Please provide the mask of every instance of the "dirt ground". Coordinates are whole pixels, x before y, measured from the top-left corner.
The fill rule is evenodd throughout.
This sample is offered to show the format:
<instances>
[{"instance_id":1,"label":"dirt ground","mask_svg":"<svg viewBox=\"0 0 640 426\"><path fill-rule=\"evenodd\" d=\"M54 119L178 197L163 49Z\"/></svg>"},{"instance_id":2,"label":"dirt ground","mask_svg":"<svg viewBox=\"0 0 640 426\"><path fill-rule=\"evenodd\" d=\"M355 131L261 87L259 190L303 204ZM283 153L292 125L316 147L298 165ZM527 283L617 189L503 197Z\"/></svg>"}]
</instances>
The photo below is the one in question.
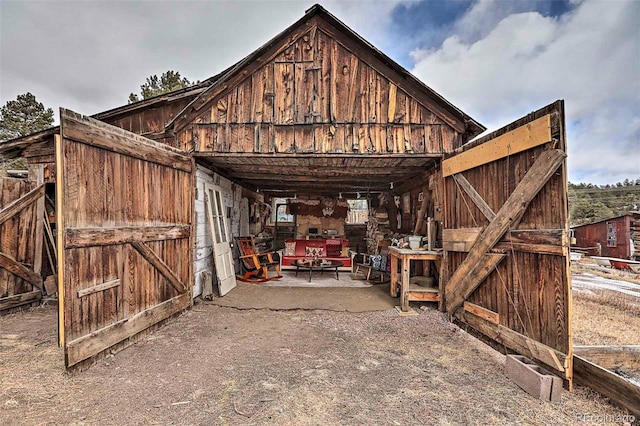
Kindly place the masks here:
<instances>
[{"instance_id":1,"label":"dirt ground","mask_svg":"<svg viewBox=\"0 0 640 426\"><path fill-rule=\"evenodd\" d=\"M584 424L583 420L600 423L614 423L625 414L588 389L578 387L573 393L563 392L561 403L542 402L529 396L503 375L504 357L446 320L443 315L432 308L418 311L419 316L399 316L394 309L357 313L316 310L244 310L201 303L137 344L105 359L83 373L68 374L64 370L61 350L56 346L56 309L47 306L0 318L0 424L95 424L312 425Z\"/></svg>"}]
</instances>

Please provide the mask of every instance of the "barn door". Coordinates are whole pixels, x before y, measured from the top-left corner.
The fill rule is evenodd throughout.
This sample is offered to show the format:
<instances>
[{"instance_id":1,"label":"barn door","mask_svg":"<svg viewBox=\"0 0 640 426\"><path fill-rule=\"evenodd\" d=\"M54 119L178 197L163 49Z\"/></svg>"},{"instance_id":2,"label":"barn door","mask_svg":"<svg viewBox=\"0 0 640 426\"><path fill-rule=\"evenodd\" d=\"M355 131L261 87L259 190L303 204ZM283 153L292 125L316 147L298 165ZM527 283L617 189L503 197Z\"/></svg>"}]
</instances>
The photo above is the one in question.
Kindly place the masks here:
<instances>
[{"instance_id":1,"label":"barn door","mask_svg":"<svg viewBox=\"0 0 640 426\"><path fill-rule=\"evenodd\" d=\"M214 261L216 269L216 276L218 281L219 295L223 296L236 287L236 281L233 257L231 250L231 237L227 221L226 212L222 197L221 188L218 186L206 184L206 200L212 242Z\"/></svg>"},{"instance_id":2,"label":"barn door","mask_svg":"<svg viewBox=\"0 0 640 426\"><path fill-rule=\"evenodd\" d=\"M122 347L132 342L140 333L189 306L191 302L192 252L190 242L192 215L192 161L186 154L178 150L61 108L61 136L56 139L58 235L59 250L60 340L64 348L67 368L115 346Z\"/></svg>"},{"instance_id":3,"label":"barn door","mask_svg":"<svg viewBox=\"0 0 640 426\"><path fill-rule=\"evenodd\" d=\"M558 101L515 122L457 151L442 163L445 193L443 244L445 252L445 306L449 315L514 351L543 363L564 377L570 386L572 375L571 316L565 131L563 101Z\"/></svg>"},{"instance_id":4,"label":"barn door","mask_svg":"<svg viewBox=\"0 0 640 426\"><path fill-rule=\"evenodd\" d=\"M6 310L41 300L43 287L42 266L44 203L44 184L39 185L34 188L31 182L18 179L2 178L0 182L0 311Z\"/></svg>"}]
</instances>

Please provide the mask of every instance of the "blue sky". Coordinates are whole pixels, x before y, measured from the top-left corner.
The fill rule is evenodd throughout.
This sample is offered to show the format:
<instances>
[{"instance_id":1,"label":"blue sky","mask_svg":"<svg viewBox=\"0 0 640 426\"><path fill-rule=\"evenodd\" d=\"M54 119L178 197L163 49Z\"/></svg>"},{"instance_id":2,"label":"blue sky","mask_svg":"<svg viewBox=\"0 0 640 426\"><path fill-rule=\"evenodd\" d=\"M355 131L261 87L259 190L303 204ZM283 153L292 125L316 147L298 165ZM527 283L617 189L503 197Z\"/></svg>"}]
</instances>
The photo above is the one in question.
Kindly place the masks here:
<instances>
[{"instance_id":1,"label":"blue sky","mask_svg":"<svg viewBox=\"0 0 640 426\"><path fill-rule=\"evenodd\" d=\"M494 130L557 99L566 100L569 152L569 180L602 184L640 178L640 1L610 0L475 0L445 1L440 0L332 1L321 2L325 8L472 117ZM202 80L238 61L302 16L313 1L59 1L0 1L0 100L2 104L29 90L47 106L69 108L88 115L123 105L129 93L137 90L146 77L174 68L191 80Z\"/></svg>"}]
</instances>

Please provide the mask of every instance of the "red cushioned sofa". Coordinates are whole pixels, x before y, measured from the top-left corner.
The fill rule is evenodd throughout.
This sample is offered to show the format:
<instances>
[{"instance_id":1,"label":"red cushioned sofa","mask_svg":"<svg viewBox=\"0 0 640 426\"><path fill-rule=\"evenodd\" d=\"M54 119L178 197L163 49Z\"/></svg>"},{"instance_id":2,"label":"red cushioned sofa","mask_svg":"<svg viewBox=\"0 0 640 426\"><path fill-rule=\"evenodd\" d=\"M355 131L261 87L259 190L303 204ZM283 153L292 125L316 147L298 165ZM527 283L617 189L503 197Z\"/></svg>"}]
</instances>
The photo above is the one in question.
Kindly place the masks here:
<instances>
[{"instance_id":1,"label":"red cushioned sofa","mask_svg":"<svg viewBox=\"0 0 640 426\"><path fill-rule=\"evenodd\" d=\"M316 248L319 257L324 259L340 261L344 265L338 270L348 271L352 270L354 254L356 253L349 250L349 240L336 238L334 239L289 239L285 240L285 246L281 256L281 269L296 269L292 264L293 261L313 256L310 249Z\"/></svg>"}]
</instances>

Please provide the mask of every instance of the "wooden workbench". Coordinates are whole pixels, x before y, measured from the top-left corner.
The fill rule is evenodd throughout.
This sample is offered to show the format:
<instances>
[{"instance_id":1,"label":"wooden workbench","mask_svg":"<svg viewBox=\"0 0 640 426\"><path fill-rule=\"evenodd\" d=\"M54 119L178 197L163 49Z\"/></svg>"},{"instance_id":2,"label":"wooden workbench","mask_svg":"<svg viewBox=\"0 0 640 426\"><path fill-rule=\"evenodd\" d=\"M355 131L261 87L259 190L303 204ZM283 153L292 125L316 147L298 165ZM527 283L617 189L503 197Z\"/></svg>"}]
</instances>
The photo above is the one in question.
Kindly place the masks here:
<instances>
[{"instance_id":1,"label":"wooden workbench","mask_svg":"<svg viewBox=\"0 0 640 426\"><path fill-rule=\"evenodd\" d=\"M403 249L395 247L389 247L389 251L391 258L391 277L390 292L392 297L396 297L397 293L398 279L398 261L400 261L401 267L400 294L400 304L402 312L407 312L409 308L409 301L431 301L440 302L440 297L441 291L440 284L441 280L439 280L435 287L423 287L410 284L410 262L413 260L432 261L436 263L437 270L440 271L442 256L442 251L434 251Z\"/></svg>"}]
</instances>

